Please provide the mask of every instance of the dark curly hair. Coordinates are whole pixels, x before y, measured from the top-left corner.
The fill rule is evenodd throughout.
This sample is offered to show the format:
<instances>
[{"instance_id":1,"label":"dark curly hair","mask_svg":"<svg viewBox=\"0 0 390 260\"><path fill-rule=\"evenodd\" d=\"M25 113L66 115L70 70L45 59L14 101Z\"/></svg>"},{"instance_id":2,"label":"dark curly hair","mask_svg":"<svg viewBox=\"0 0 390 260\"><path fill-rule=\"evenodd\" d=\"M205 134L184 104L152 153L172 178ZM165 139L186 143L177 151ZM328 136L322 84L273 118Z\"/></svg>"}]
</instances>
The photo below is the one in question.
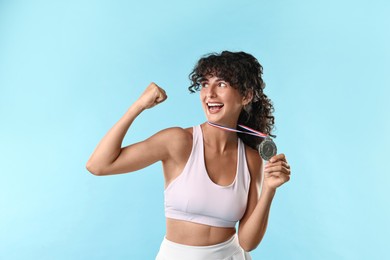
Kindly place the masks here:
<instances>
[{"instance_id":1,"label":"dark curly hair","mask_svg":"<svg viewBox=\"0 0 390 260\"><path fill-rule=\"evenodd\" d=\"M275 111L272 102L263 92L265 84L262 78L263 68L254 56L244 52L236 52L224 51L220 53L211 53L201 58L197 63L189 76L192 84L188 89L192 94L201 89L201 81L208 76L216 76L228 82L233 87L239 90L241 96L246 96L251 90L253 94L252 102L245 106L241 112L238 120L238 124L242 124L259 131L274 137L271 133L274 127L274 116L271 114ZM262 139L255 136L238 133L238 136L242 139L245 144L255 149L261 143Z\"/></svg>"}]
</instances>

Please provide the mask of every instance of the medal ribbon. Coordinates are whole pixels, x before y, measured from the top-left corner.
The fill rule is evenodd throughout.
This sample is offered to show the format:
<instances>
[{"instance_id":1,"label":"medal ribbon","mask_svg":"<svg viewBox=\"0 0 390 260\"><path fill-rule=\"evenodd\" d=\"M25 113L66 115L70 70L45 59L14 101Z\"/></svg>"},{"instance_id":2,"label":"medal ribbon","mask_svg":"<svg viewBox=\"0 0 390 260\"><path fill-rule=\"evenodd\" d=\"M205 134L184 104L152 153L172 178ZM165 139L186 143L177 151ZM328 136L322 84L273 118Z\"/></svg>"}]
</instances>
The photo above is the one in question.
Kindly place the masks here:
<instances>
[{"instance_id":1,"label":"medal ribbon","mask_svg":"<svg viewBox=\"0 0 390 260\"><path fill-rule=\"evenodd\" d=\"M227 127L217 124L207 121L208 124L214 127L229 131L234 132L242 133L256 136L264 138L269 136L268 135L255 130L246 126L239 124L237 125L240 127L246 130L247 131L243 131L236 129Z\"/></svg>"}]
</instances>

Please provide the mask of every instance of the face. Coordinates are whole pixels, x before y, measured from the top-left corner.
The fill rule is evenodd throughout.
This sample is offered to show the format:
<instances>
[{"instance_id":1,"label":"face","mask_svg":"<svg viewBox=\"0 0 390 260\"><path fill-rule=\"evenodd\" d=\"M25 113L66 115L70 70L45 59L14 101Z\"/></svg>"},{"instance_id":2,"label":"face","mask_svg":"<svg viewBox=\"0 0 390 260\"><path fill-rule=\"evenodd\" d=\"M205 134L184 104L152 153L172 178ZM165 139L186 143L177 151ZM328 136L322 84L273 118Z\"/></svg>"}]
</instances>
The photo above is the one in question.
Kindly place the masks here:
<instances>
[{"instance_id":1,"label":"face","mask_svg":"<svg viewBox=\"0 0 390 260\"><path fill-rule=\"evenodd\" d=\"M201 81L201 86L200 97L202 104L204 110L208 121L226 126L235 127L237 123L240 113L244 105L248 104L248 100L240 94L238 90L234 88L227 82L219 78L214 76L210 76Z\"/></svg>"}]
</instances>

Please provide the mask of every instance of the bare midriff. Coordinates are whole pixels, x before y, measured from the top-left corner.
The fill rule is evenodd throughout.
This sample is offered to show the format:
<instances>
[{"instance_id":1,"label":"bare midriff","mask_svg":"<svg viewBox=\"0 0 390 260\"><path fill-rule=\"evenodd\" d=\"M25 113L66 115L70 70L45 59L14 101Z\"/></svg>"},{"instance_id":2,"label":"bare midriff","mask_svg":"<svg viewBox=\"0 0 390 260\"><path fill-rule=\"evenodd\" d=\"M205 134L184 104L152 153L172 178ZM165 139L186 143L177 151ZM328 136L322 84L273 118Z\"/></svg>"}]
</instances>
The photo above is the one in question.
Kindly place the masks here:
<instances>
[{"instance_id":1,"label":"bare midriff","mask_svg":"<svg viewBox=\"0 0 390 260\"><path fill-rule=\"evenodd\" d=\"M218 244L226 241L230 239L236 232L235 228L215 227L202 224L195 223L187 221L166 218L166 239L173 242L185 245L196 246L206 246Z\"/></svg>"}]
</instances>

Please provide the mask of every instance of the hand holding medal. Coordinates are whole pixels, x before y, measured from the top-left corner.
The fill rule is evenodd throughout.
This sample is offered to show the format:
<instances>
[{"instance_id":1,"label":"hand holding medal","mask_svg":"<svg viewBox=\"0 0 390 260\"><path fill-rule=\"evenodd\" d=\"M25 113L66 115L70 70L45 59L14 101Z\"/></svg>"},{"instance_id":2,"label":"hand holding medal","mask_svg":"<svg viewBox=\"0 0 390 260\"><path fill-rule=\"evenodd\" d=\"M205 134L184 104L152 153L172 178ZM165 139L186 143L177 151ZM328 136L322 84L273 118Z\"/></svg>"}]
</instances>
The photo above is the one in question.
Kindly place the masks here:
<instances>
[{"instance_id":1,"label":"hand holding medal","mask_svg":"<svg viewBox=\"0 0 390 260\"><path fill-rule=\"evenodd\" d=\"M290 167L288 163L284 154L280 154L276 155L277 151L276 145L271 138L267 135L243 125L237 125L241 128L247 131L243 131L222 126L214 123L208 122L210 125L224 130L252 135L264 138L258 147L258 151L261 157L267 162L264 169L265 174L264 179L264 188L274 190L286 182L290 180L290 176L291 172Z\"/></svg>"},{"instance_id":2,"label":"hand holding medal","mask_svg":"<svg viewBox=\"0 0 390 260\"><path fill-rule=\"evenodd\" d=\"M291 171L290 166L288 163L284 154L278 154L270 159L265 165L264 172L265 173L264 178L263 187L266 189L275 190L279 187L286 182L290 180Z\"/></svg>"}]
</instances>

